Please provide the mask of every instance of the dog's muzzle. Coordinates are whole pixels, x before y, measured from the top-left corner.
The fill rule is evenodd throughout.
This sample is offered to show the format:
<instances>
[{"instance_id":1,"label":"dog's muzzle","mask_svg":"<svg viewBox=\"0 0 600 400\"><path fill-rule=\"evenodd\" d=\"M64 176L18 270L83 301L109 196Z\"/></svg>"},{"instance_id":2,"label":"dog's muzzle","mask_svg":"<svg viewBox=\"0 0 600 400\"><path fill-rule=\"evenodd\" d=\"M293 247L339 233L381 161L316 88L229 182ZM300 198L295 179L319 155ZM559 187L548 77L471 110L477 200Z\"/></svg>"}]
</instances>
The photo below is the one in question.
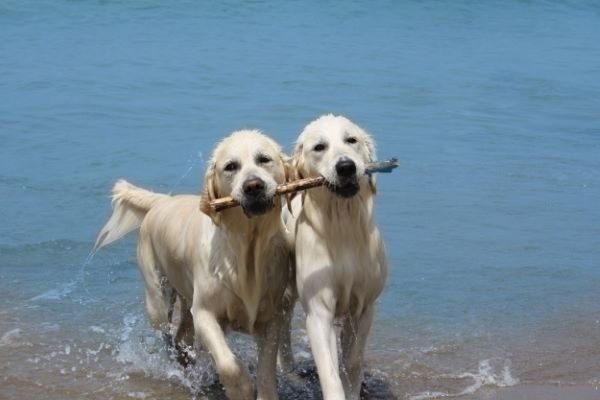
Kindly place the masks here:
<instances>
[{"instance_id":1,"label":"dog's muzzle","mask_svg":"<svg viewBox=\"0 0 600 400\"><path fill-rule=\"evenodd\" d=\"M356 164L349 157L342 157L337 162L335 166L337 181L336 183L326 182L326 186L337 195L347 198L351 197L357 194L360 188L359 183Z\"/></svg>"},{"instance_id":2,"label":"dog's muzzle","mask_svg":"<svg viewBox=\"0 0 600 400\"><path fill-rule=\"evenodd\" d=\"M253 177L247 180L242 184L243 196L242 200L240 203L245 214L249 217L265 214L268 211L274 206L273 197L268 197L266 193L266 184L262 179Z\"/></svg>"}]
</instances>

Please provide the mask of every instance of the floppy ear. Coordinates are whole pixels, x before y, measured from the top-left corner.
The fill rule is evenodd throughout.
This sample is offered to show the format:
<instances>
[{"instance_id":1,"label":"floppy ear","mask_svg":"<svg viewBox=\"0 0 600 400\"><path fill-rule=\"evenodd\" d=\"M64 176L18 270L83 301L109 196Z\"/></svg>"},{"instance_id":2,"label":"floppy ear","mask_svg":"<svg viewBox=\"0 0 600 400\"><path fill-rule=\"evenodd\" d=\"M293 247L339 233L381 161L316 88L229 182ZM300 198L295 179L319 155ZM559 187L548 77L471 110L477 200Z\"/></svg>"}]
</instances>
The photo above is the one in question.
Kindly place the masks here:
<instances>
[{"instance_id":1,"label":"floppy ear","mask_svg":"<svg viewBox=\"0 0 600 400\"><path fill-rule=\"evenodd\" d=\"M285 183L291 182L293 180L292 161L287 155L281 153L280 155L281 161L283 165L285 178ZM293 198L293 194L291 193L285 194L288 211L293 215L291 206L291 202Z\"/></svg>"},{"instance_id":2,"label":"floppy ear","mask_svg":"<svg viewBox=\"0 0 600 400\"><path fill-rule=\"evenodd\" d=\"M377 193L376 180L374 176L370 175L368 179L369 187L373 195L374 195Z\"/></svg>"},{"instance_id":3,"label":"floppy ear","mask_svg":"<svg viewBox=\"0 0 600 400\"><path fill-rule=\"evenodd\" d=\"M303 159L302 155L303 145L301 144L297 144L295 150L294 149L294 154L292 158L292 168L293 178L296 179L303 179L304 177L301 171L303 168Z\"/></svg>"},{"instance_id":4,"label":"floppy ear","mask_svg":"<svg viewBox=\"0 0 600 400\"><path fill-rule=\"evenodd\" d=\"M218 193L216 184L215 171L215 164L213 160L209 165L205 174L204 181L204 186L200 201L200 211L209 216L216 225L220 225L219 224L221 220L221 216L219 212L213 211L210 206L210 202L218 198Z\"/></svg>"},{"instance_id":5,"label":"floppy ear","mask_svg":"<svg viewBox=\"0 0 600 400\"><path fill-rule=\"evenodd\" d=\"M290 169L291 180L297 180L305 178L302 173L303 165L303 159L302 154L303 144L297 144L294 151L294 154L291 159L291 164L288 164L289 171ZM291 202L293 198L297 195L297 191L293 193L291 193L287 196L288 202L288 206L291 213Z\"/></svg>"},{"instance_id":6,"label":"floppy ear","mask_svg":"<svg viewBox=\"0 0 600 400\"><path fill-rule=\"evenodd\" d=\"M365 141L364 141L367 153L367 158L369 163L373 163L376 158L374 142L370 135L365 132ZM371 174L368 178L369 187L372 193L376 194L377 190L376 185L376 181L375 177Z\"/></svg>"},{"instance_id":7,"label":"floppy ear","mask_svg":"<svg viewBox=\"0 0 600 400\"><path fill-rule=\"evenodd\" d=\"M371 163L376 159L376 154L374 142L370 135L369 135L365 133L365 141L364 141L367 153L368 162Z\"/></svg>"}]
</instances>

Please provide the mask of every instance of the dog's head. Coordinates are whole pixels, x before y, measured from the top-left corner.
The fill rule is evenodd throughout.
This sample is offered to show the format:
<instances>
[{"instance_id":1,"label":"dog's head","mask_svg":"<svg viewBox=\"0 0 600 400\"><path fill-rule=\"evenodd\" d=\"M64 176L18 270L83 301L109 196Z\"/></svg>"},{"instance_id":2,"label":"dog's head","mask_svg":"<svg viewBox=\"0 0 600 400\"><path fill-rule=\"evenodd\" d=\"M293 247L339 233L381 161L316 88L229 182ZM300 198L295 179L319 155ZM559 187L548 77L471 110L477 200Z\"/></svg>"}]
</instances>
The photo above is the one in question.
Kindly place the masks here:
<instances>
[{"instance_id":1,"label":"dog's head","mask_svg":"<svg viewBox=\"0 0 600 400\"><path fill-rule=\"evenodd\" d=\"M256 130L241 130L233 133L217 145L210 160L204 179L204 188L200 208L203 212L211 217L215 223L220 223L220 215L211 211L209 204L211 200L222 197L229 196L240 203L245 215L249 217L263 215L275 206L275 194L277 185L287 180L287 169L284 156L279 145L267 136Z\"/></svg>"},{"instance_id":2,"label":"dog's head","mask_svg":"<svg viewBox=\"0 0 600 400\"><path fill-rule=\"evenodd\" d=\"M330 114L321 117L308 124L299 136L295 147L294 160L295 171L299 178L321 175L325 178L327 188L339 196L347 198L353 197L359 192L361 183L365 182L374 193L375 184L373 179L365 174L365 166L375 158L373 141L369 134L348 119L342 116L335 116Z\"/></svg>"}]
</instances>

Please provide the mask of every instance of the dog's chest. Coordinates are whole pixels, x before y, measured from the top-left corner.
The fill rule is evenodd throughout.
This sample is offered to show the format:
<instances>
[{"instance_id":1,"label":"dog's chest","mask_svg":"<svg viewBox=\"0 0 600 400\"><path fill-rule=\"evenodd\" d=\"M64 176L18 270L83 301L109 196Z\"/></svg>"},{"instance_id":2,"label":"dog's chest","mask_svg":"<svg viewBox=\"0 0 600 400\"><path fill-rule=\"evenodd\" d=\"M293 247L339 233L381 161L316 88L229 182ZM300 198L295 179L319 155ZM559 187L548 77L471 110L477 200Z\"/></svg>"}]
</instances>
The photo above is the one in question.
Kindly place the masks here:
<instances>
[{"instance_id":1,"label":"dog's chest","mask_svg":"<svg viewBox=\"0 0 600 400\"><path fill-rule=\"evenodd\" d=\"M331 267L339 277L338 281L346 282L351 281L356 287L370 286L383 278L383 274L381 260L378 256L378 249L369 248L367 245L354 245L347 243L340 243L337 247L331 251Z\"/></svg>"},{"instance_id":2,"label":"dog's chest","mask_svg":"<svg viewBox=\"0 0 600 400\"><path fill-rule=\"evenodd\" d=\"M277 308L281 308L281 301L287 278L287 263L285 259L271 248L257 254L251 252L242 256L221 258L216 264L215 272L222 284L224 292L222 308L222 319L228 323L234 330L250 331L255 323L272 317Z\"/></svg>"},{"instance_id":3,"label":"dog's chest","mask_svg":"<svg viewBox=\"0 0 600 400\"><path fill-rule=\"evenodd\" d=\"M330 244L329 253L331 258L330 263L330 271L336 286L338 312L344 312L350 309L361 309L365 306L375 301L383 289L387 273L387 266L382 244L378 231L376 230L365 236L359 242L340 236Z\"/></svg>"}]
</instances>

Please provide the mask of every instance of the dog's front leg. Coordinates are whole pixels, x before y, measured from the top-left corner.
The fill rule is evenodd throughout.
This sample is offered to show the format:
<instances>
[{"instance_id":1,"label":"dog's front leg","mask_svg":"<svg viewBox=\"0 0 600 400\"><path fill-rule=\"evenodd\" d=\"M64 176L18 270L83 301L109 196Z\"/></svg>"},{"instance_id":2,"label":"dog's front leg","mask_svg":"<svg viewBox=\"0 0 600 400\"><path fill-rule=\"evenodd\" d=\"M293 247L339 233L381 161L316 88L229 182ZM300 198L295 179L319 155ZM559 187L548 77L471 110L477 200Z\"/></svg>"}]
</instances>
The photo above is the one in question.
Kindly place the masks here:
<instances>
[{"instance_id":1,"label":"dog's front leg","mask_svg":"<svg viewBox=\"0 0 600 400\"><path fill-rule=\"evenodd\" d=\"M248 373L245 367L233 353L227 344L223 330L216 319L214 314L210 311L194 305L191 310L193 318L195 332L200 341L210 353L213 358L219 377L221 383L224 387L228 398L234 400L254 400L254 390Z\"/></svg>"},{"instance_id":2,"label":"dog's front leg","mask_svg":"<svg viewBox=\"0 0 600 400\"><path fill-rule=\"evenodd\" d=\"M193 318L187 301L182 297L178 295L180 310L180 319L175 338L175 348L177 352L177 360L184 368L195 361L192 350L194 343L194 335Z\"/></svg>"},{"instance_id":3,"label":"dog's front leg","mask_svg":"<svg viewBox=\"0 0 600 400\"><path fill-rule=\"evenodd\" d=\"M345 400L343 387L339 374L339 369L336 336L333 324L334 317L335 303L333 296L321 296L317 295L312 298L307 308L307 316L306 325L312 352L317 368L322 389L324 400ZM323 299L330 298L329 302Z\"/></svg>"},{"instance_id":4,"label":"dog's front leg","mask_svg":"<svg viewBox=\"0 0 600 400\"><path fill-rule=\"evenodd\" d=\"M341 336L342 354L342 361L344 372L344 388L348 399L357 400L360 398L360 393L362 377L362 366L365 346L373 319L374 310L371 304L358 316L348 315L344 320Z\"/></svg>"},{"instance_id":5,"label":"dog's front leg","mask_svg":"<svg viewBox=\"0 0 600 400\"><path fill-rule=\"evenodd\" d=\"M270 321L260 328L257 332L256 337L258 352L257 381L257 400L274 400L278 398L277 393L276 375L277 357L282 323L283 319L281 315L277 315Z\"/></svg>"},{"instance_id":6,"label":"dog's front leg","mask_svg":"<svg viewBox=\"0 0 600 400\"><path fill-rule=\"evenodd\" d=\"M297 295L290 293L293 291L287 288L283 301L283 316L280 331L280 336L278 356L278 362L281 369L287 373L291 373L294 368L294 361L291 342L291 327L295 303Z\"/></svg>"}]
</instances>

